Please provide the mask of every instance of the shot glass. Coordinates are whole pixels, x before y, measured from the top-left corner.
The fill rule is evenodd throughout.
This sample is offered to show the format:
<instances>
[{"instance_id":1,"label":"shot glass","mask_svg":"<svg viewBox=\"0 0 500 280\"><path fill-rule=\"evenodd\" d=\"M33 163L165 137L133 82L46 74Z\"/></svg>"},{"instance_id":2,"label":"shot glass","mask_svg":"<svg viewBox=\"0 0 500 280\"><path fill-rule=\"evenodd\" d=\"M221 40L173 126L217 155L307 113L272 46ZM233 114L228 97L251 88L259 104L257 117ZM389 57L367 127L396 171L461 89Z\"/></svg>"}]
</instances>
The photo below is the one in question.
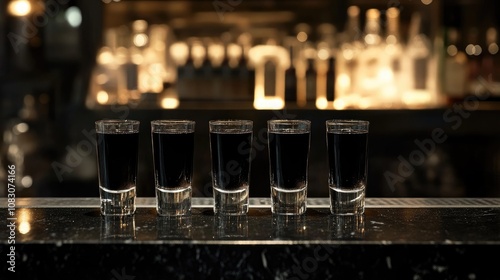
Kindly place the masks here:
<instances>
[{"instance_id":1,"label":"shot glass","mask_svg":"<svg viewBox=\"0 0 500 280\"><path fill-rule=\"evenodd\" d=\"M191 120L155 120L151 122L151 132L154 167L154 176L157 210L158 215L163 216L170 216L190 214L191 208L193 165L194 139L195 122Z\"/></svg>"},{"instance_id":2,"label":"shot glass","mask_svg":"<svg viewBox=\"0 0 500 280\"><path fill-rule=\"evenodd\" d=\"M100 202L100 208L101 214L105 216L112 215L121 216L134 214L136 209L135 201L136 197L136 184L138 161L139 121L133 120L100 120L95 122L97 143L98 174L99 178Z\"/></svg>"},{"instance_id":3,"label":"shot glass","mask_svg":"<svg viewBox=\"0 0 500 280\"><path fill-rule=\"evenodd\" d=\"M253 136L253 122L249 120L213 120L209 122L210 138L210 148L212 168L212 181L214 201L214 213L224 215L243 215L248 212L250 175L252 138Z\"/></svg>"},{"instance_id":4,"label":"shot glass","mask_svg":"<svg viewBox=\"0 0 500 280\"><path fill-rule=\"evenodd\" d=\"M310 144L310 121L306 120L268 120L268 145L270 169L271 203L271 209L273 214L300 215L306 213L306 207L308 176L308 163Z\"/></svg>"},{"instance_id":5,"label":"shot glass","mask_svg":"<svg viewBox=\"0 0 500 280\"><path fill-rule=\"evenodd\" d=\"M367 172L368 164L367 160L368 146L367 148L369 123L370 122L362 120L326 120L328 160L329 168L329 186L330 206L332 214L349 215L363 214L365 209L365 197L367 181Z\"/></svg>"}]
</instances>

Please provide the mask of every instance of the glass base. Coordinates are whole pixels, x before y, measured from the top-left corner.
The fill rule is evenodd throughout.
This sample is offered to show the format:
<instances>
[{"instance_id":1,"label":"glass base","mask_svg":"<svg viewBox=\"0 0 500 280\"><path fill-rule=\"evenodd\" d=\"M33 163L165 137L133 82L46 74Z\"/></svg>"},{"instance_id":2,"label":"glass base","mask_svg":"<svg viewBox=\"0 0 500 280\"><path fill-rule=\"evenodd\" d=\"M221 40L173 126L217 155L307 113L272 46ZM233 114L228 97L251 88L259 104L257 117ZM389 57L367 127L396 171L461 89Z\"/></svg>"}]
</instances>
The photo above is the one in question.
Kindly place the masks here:
<instances>
[{"instance_id":1,"label":"glass base","mask_svg":"<svg viewBox=\"0 0 500 280\"><path fill-rule=\"evenodd\" d=\"M288 190L272 187L271 190L271 210L273 214L284 215L300 215L306 213L306 209L307 187L297 190Z\"/></svg>"},{"instance_id":2,"label":"glass base","mask_svg":"<svg viewBox=\"0 0 500 280\"><path fill-rule=\"evenodd\" d=\"M135 202L136 196L136 186L126 190L115 191L100 187L100 206L101 214L105 216L117 216L134 215L136 208Z\"/></svg>"},{"instance_id":3,"label":"glass base","mask_svg":"<svg viewBox=\"0 0 500 280\"><path fill-rule=\"evenodd\" d=\"M341 190L330 187L330 192L329 190L330 198L330 209L332 214L339 215L359 215L364 213L365 203L365 189L347 190Z\"/></svg>"},{"instance_id":4,"label":"glass base","mask_svg":"<svg viewBox=\"0 0 500 280\"><path fill-rule=\"evenodd\" d=\"M191 210L191 205L192 189L191 187L179 189L172 189L158 188L157 186L156 191L157 211L158 215L163 216L173 216L186 215L190 214Z\"/></svg>"},{"instance_id":5,"label":"glass base","mask_svg":"<svg viewBox=\"0 0 500 280\"><path fill-rule=\"evenodd\" d=\"M224 215L244 215L248 213L249 200L249 196L248 187L241 189L228 191L226 190L221 190L215 187L213 191L214 199L214 213Z\"/></svg>"}]
</instances>

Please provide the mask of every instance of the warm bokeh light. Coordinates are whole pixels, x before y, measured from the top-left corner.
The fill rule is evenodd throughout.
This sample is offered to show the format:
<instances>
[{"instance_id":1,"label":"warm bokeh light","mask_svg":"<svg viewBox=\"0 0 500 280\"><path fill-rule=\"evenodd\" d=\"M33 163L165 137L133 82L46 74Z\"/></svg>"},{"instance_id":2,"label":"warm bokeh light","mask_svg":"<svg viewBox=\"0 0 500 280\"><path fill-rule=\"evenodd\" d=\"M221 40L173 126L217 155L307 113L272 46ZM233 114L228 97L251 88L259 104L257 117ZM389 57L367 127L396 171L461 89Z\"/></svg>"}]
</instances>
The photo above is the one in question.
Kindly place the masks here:
<instances>
[{"instance_id":1,"label":"warm bokeh light","mask_svg":"<svg viewBox=\"0 0 500 280\"><path fill-rule=\"evenodd\" d=\"M216 67L222 64L222 62L224 58L224 51L225 53L224 46L220 43L211 43L208 47L208 56L210 60L212 65Z\"/></svg>"},{"instance_id":2,"label":"warm bokeh light","mask_svg":"<svg viewBox=\"0 0 500 280\"><path fill-rule=\"evenodd\" d=\"M164 97L161 101L161 107L165 109L173 109L178 107L179 106L179 102L178 98L172 97Z\"/></svg>"},{"instance_id":3,"label":"warm bokeh light","mask_svg":"<svg viewBox=\"0 0 500 280\"><path fill-rule=\"evenodd\" d=\"M254 108L259 110L272 109L283 109L285 104L283 99L278 97L270 97L258 98L254 100Z\"/></svg>"},{"instance_id":4,"label":"warm bokeh light","mask_svg":"<svg viewBox=\"0 0 500 280\"><path fill-rule=\"evenodd\" d=\"M21 185L26 188L30 188L32 186L33 182L33 180L31 176L24 176L21 180Z\"/></svg>"},{"instance_id":5,"label":"warm bokeh light","mask_svg":"<svg viewBox=\"0 0 500 280\"><path fill-rule=\"evenodd\" d=\"M98 54L97 61L99 64L104 65L110 64L114 62L114 56L110 48L108 47L102 47Z\"/></svg>"},{"instance_id":6,"label":"warm bokeh light","mask_svg":"<svg viewBox=\"0 0 500 280\"><path fill-rule=\"evenodd\" d=\"M447 51L448 55L453 56L457 55L458 51L458 49L455 45L451 45L447 47Z\"/></svg>"},{"instance_id":7,"label":"warm bokeh light","mask_svg":"<svg viewBox=\"0 0 500 280\"><path fill-rule=\"evenodd\" d=\"M317 53L318 58L322 60L326 60L330 57L330 53L328 49L322 48L323 49L319 49Z\"/></svg>"},{"instance_id":8,"label":"warm bokeh light","mask_svg":"<svg viewBox=\"0 0 500 280\"><path fill-rule=\"evenodd\" d=\"M147 35L142 33L134 35L133 40L134 45L138 47L143 47L147 45L149 39Z\"/></svg>"},{"instance_id":9,"label":"warm bokeh light","mask_svg":"<svg viewBox=\"0 0 500 280\"><path fill-rule=\"evenodd\" d=\"M306 32L302 31L300 31L297 35L297 40L300 42L306 42L308 38L308 36Z\"/></svg>"},{"instance_id":10,"label":"warm bokeh light","mask_svg":"<svg viewBox=\"0 0 500 280\"><path fill-rule=\"evenodd\" d=\"M478 56L482 53L482 47L480 45L468 44L465 50L468 55L473 56L471 55Z\"/></svg>"},{"instance_id":11,"label":"warm bokeh light","mask_svg":"<svg viewBox=\"0 0 500 280\"><path fill-rule=\"evenodd\" d=\"M22 234L27 234L31 229L30 223L25 221L21 222L20 221L18 228L19 228L19 232Z\"/></svg>"},{"instance_id":12,"label":"warm bokeh light","mask_svg":"<svg viewBox=\"0 0 500 280\"><path fill-rule=\"evenodd\" d=\"M206 56L206 49L204 45L201 42L197 41L193 43L191 49L191 56L192 56L195 67L200 67L202 64Z\"/></svg>"},{"instance_id":13,"label":"warm bokeh light","mask_svg":"<svg viewBox=\"0 0 500 280\"><path fill-rule=\"evenodd\" d=\"M488 52L493 55L497 54L499 50L499 48L498 44L494 43L493 43L488 46Z\"/></svg>"},{"instance_id":14,"label":"warm bokeh light","mask_svg":"<svg viewBox=\"0 0 500 280\"><path fill-rule=\"evenodd\" d=\"M327 99L324 97L319 97L321 98L317 98L316 103L316 107L319 109L323 110L328 108L328 103L329 103Z\"/></svg>"},{"instance_id":15,"label":"warm bokeh light","mask_svg":"<svg viewBox=\"0 0 500 280\"><path fill-rule=\"evenodd\" d=\"M8 9L8 11L11 15L20 17L28 15L31 12L32 8L31 3L27 0L12 0L8 5L7 11Z\"/></svg>"},{"instance_id":16,"label":"warm bokeh light","mask_svg":"<svg viewBox=\"0 0 500 280\"><path fill-rule=\"evenodd\" d=\"M102 90L98 92L96 96L96 99L99 104L106 104L108 102L109 98L109 96L107 92Z\"/></svg>"},{"instance_id":17,"label":"warm bokeh light","mask_svg":"<svg viewBox=\"0 0 500 280\"><path fill-rule=\"evenodd\" d=\"M29 125L23 121L15 126L14 131L13 129L14 134L18 135L27 132L29 129Z\"/></svg>"},{"instance_id":18,"label":"warm bokeh light","mask_svg":"<svg viewBox=\"0 0 500 280\"><path fill-rule=\"evenodd\" d=\"M18 227L19 233L24 234L26 234L30 232L31 228L30 221L31 223L31 215L29 211L31 210L22 208L18 210L18 218L17 220L19 225Z\"/></svg>"},{"instance_id":19,"label":"warm bokeh light","mask_svg":"<svg viewBox=\"0 0 500 280\"><path fill-rule=\"evenodd\" d=\"M185 64L189 54L189 49L188 45L184 42L176 42L171 45L170 49L170 53L174 61L177 65L183 65Z\"/></svg>"},{"instance_id":20,"label":"warm bokeh light","mask_svg":"<svg viewBox=\"0 0 500 280\"><path fill-rule=\"evenodd\" d=\"M285 104L284 100L285 90L284 86L285 82L285 71L290 65L290 61L287 50L283 47L279 46L263 45L258 45L251 48L249 52L249 57L252 64L255 65L255 78L254 101L254 109L283 109ZM276 74L275 78L276 82L274 93L274 95L266 94L265 89L266 82L265 77L265 68L268 61L274 64L276 68L275 69Z\"/></svg>"}]
</instances>

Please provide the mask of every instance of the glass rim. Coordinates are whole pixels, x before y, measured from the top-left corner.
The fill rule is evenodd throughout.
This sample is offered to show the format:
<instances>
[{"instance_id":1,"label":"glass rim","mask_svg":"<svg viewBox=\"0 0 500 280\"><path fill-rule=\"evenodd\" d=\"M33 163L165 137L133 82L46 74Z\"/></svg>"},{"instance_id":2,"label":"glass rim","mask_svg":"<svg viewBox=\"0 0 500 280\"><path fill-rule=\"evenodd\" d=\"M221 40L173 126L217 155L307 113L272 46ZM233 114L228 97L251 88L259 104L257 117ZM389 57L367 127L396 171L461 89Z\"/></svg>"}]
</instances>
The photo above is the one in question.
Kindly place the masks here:
<instances>
[{"instance_id":1,"label":"glass rim","mask_svg":"<svg viewBox=\"0 0 500 280\"><path fill-rule=\"evenodd\" d=\"M271 120L267 120L268 124L302 124L306 124L310 125L311 123L311 121L310 120L300 119L291 120L277 119L273 119Z\"/></svg>"},{"instance_id":2,"label":"glass rim","mask_svg":"<svg viewBox=\"0 0 500 280\"><path fill-rule=\"evenodd\" d=\"M267 129L268 133L277 133L296 134L311 133L311 120L299 119L290 120L282 119L273 119L267 121Z\"/></svg>"},{"instance_id":3,"label":"glass rim","mask_svg":"<svg viewBox=\"0 0 500 280\"><path fill-rule=\"evenodd\" d=\"M149 123L151 123L151 125L165 124L193 124L197 123L193 120L183 119L156 119L158 120L153 120Z\"/></svg>"},{"instance_id":4,"label":"glass rim","mask_svg":"<svg viewBox=\"0 0 500 280\"><path fill-rule=\"evenodd\" d=\"M96 126L97 125L104 124L124 124L139 125L140 123L141 122L137 120L125 119L104 119L95 121Z\"/></svg>"},{"instance_id":5,"label":"glass rim","mask_svg":"<svg viewBox=\"0 0 500 280\"><path fill-rule=\"evenodd\" d=\"M366 120L352 119L329 119L331 120L326 120L326 125L369 125L370 123L370 122Z\"/></svg>"},{"instance_id":6,"label":"glass rim","mask_svg":"<svg viewBox=\"0 0 500 280\"><path fill-rule=\"evenodd\" d=\"M253 121L252 120L240 119L218 119L216 120L211 120L209 121L209 125L233 125L237 124L246 125L253 125Z\"/></svg>"}]
</instances>

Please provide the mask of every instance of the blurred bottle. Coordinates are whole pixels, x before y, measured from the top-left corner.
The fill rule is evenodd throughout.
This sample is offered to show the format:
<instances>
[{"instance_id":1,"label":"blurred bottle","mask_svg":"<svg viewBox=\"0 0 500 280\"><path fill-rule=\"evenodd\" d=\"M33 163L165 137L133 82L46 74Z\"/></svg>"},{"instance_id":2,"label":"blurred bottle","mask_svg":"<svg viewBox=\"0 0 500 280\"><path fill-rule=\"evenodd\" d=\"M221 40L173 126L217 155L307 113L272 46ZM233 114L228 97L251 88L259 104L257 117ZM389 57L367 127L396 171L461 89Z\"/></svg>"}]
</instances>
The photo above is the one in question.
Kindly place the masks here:
<instances>
[{"instance_id":1,"label":"blurred bottle","mask_svg":"<svg viewBox=\"0 0 500 280\"><path fill-rule=\"evenodd\" d=\"M448 103L458 102L464 98L466 93L467 69L467 58L464 52L459 49L459 31L455 28L448 28L446 36L447 40L446 44L445 55L443 79L444 79L443 86L447 99Z\"/></svg>"},{"instance_id":2,"label":"blurred bottle","mask_svg":"<svg viewBox=\"0 0 500 280\"><path fill-rule=\"evenodd\" d=\"M360 29L360 10L358 6L350 6L347 11L348 18L343 32L341 35L341 44L336 59L336 69L335 96L334 107L340 109L352 106L351 95L356 93L356 85L359 81L357 76L359 64L358 57L363 47L363 43L361 42L362 32Z\"/></svg>"},{"instance_id":3,"label":"blurred bottle","mask_svg":"<svg viewBox=\"0 0 500 280\"><path fill-rule=\"evenodd\" d=\"M320 109L325 109L332 106L334 98L334 94L335 72L335 60L333 50L328 43L323 41L318 43L317 50L317 63L316 67L317 71L316 91L316 107Z\"/></svg>"},{"instance_id":4,"label":"blurred bottle","mask_svg":"<svg viewBox=\"0 0 500 280\"><path fill-rule=\"evenodd\" d=\"M266 44L264 45L257 45L252 47L249 52L249 58L251 62L255 67L254 107L257 109L282 109L285 104L285 71L290 67L289 54L285 47L274 45Z\"/></svg>"},{"instance_id":5,"label":"blurred bottle","mask_svg":"<svg viewBox=\"0 0 500 280\"><path fill-rule=\"evenodd\" d=\"M359 96L360 107L368 107L374 105L373 103L379 101L382 95L383 87L391 82L386 72L383 72L383 67L387 65L384 62L381 30L380 19L380 11L376 9L370 9L366 11L365 34L363 38L364 42L364 47L361 51L358 57L359 61L359 66L356 70L357 84L355 84L356 92Z\"/></svg>"},{"instance_id":6,"label":"blurred bottle","mask_svg":"<svg viewBox=\"0 0 500 280\"><path fill-rule=\"evenodd\" d=\"M433 57L431 40L426 34L428 28L424 25L429 23L423 20L420 13L416 12L412 14L409 28L407 48L403 60L403 73L408 74L408 85L403 93L402 100L405 106L412 107L426 106L437 101L436 91L437 79L437 62L435 57Z\"/></svg>"},{"instance_id":7,"label":"blurred bottle","mask_svg":"<svg viewBox=\"0 0 500 280\"><path fill-rule=\"evenodd\" d=\"M212 93L206 89L210 88L212 77L212 71L206 69L207 57L206 46L201 38L190 38L190 55L191 59L188 66L192 74L191 76L186 76L185 82L189 83L186 88L188 89L184 96L185 99L189 97L191 99L205 99Z\"/></svg>"},{"instance_id":8,"label":"blurred bottle","mask_svg":"<svg viewBox=\"0 0 500 280\"><path fill-rule=\"evenodd\" d=\"M248 55L250 49L252 45L252 37L250 33L244 32L238 36L237 40L237 44L241 49L241 50L237 66L238 79L238 86L237 91L242 93L241 98L245 100L252 100L253 96L254 89L255 71L254 66L250 62Z\"/></svg>"},{"instance_id":9,"label":"blurred bottle","mask_svg":"<svg viewBox=\"0 0 500 280\"><path fill-rule=\"evenodd\" d=\"M232 68L230 64L230 60L229 47L232 42L232 38L230 32L225 32L221 35L221 39L223 46L223 59L217 74L215 78L216 88L212 94L224 100L232 100L235 93L233 85L234 79L232 79Z\"/></svg>"},{"instance_id":10,"label":"blurred bottle","mask_svg":"<svg viewBox=\"0 0 500 280\"><path fill-rule=\"evenodd\" d=\"M391 83L387 85L384 95L392 105L399 105L401 98L401 93L405 91L408 83L407 77L402 70L402 58L405 47L401 39L399 27L400 22L400 12L398 8L390 7L386 13L387 27L385 41L385 53L387 57L388 68L392 74Z\"/></svg>"},{"instance_id":11,"label":"blurred bottle","mask_svg":"<svg viewBox=\"0 0 500 280\"><path fill-rule=\"evenodd\" d=\"M323 70L325 76L324 79L325 94L327 102L333 102L335 95L335 81L336 73L335 69L337 49L337 40L336 27L332 24L328 23L324 23L318 26L318 31L320 39L317 47L318 53L318 77L323 74L323 73L319 74ZM319 93L320 84L319 80L322 80L322 78L318 78L317 87L317 97L323 95ZM321 64L324 64L323 69L320 70Z\"/></svg>"},{"instance_id":12,"label":"blurred bottle","mask_svg":"<svg viewBox=\"0 0 500 280\"><path fill-rule=\"evenodd\" d=\"M311 32L311 28L309 24L304 23L300 23L295 26L295 34L297 42L298 51L295 64L297 80L297 104L300 106L307 106L308 93L307 72L309 68L309 74L311 77L312 72L308 58L305 51L309 43Z\"/></svg>"},{"instance_id":13,"label":"blurred bottle","mask_svg":"<svg viewBox=\"0 0 500 280\"><path fill-rule=\"evenodd\" d=\"M193 48L194 42L193 44L194 39L190 38L187 42L187 54L185 62L183 65L179 66L178 75L179 73L178 90L179 98L182 99L201 98L201 96L197 96L196 86L195 82L196 74L195 58ZM198 94L201 95L207 91Z\"/></svg>"},{"instance_id":14,"label":"blurred bottle","mask_svg":"<svg viewBox=\"0 0 500 280\"><path fill-rule=\"evenodd\" d=\"M316 101L317 87L317 76L318 76L316 67L317 59L317 51L312 44L307 44L303 50L303 56L305 60L306 64L305 74L306 104L312 104Z\"/></svg>"},{"instance_id":15,"label":"blurred bottle","mask_svg":"<svg viewBox=\"0 0 500 280\"><path fill-rule=\"evenodd\" d=\"M189 63L190 67L185 67L189 59L190 61L190 49L188 43L184 41L176 41L170 46L169 51L176 69L176 75L175 88L178 96L181 100L186 98L188 93L186 80L185 79L186 76L194 76L194 67L192 67L192 62Z\"/></svg>"},{"instance_id":16,"label":"blurred bottle","mask_svg":"<svg viewBox=\"0 0 500 280\"><path fill-rule=\"evenodd\" d=\"M285 72L285 101L290 102L297 102L297 75L295 66L297 53L297 41L295 37L287 37L284 43L285 47L288 51L290 62L290 66Z\"/></svg>"}]
</instances>

